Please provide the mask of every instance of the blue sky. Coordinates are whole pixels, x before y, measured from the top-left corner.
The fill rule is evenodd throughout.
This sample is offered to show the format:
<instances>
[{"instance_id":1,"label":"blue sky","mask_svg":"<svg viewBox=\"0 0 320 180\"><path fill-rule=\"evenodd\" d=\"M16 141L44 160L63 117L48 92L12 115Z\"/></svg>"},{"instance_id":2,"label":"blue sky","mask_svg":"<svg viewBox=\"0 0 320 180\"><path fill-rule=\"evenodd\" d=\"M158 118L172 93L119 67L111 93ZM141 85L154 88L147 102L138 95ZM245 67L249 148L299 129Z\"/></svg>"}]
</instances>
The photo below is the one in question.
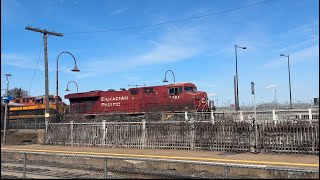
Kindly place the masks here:
<instances>
[{"instance_id":1,"label":"blue sky","mask_svg":"<svg viewBox=\"0 0 320 180\"><path fill-rule=\"evenodd\" d=\"M92 1L78 0L52 0L48 1L34 0L1 0L1 85L2 89L6 87L5 73L11 73L10 88L19 87L29 91L31 95L44 95L44 62L42 34L25 30L26 25L57 32L63 33L64 37L48 36L49 84L49 94L56 94L56 63L58 54L63 51L69 51L75 56L80 72L76 73L70 71L74 63L71 56L67 54L61 55L59 59L59 95L63 96L68 93L64 91L68 82L73 81L77 82L80 92L124 88L130 88L129 84L163 85L164 73L168 70L173 70L177 82L193 82L199 90L206 91L212 99L219 103L234 102L233 77L235 73L235 52L234 45L245 46L246 50L238 49L238 60L239 94L240 104L251 104L253 98L250 87L250 82L255 82L256 88L256 103L274 101L274 89L276 89L277 100L281 102L289 101L289 92L287 58L279 56L282 53L290 56L290 62L292 97L294 102L299 101L309 102L315 97L319 97L319 0L273 0L259 5L204 17L185 21L144 28L138 28L126 30L99 32L99 31L160 23L220 12L262 2L263 0L112 0L96 0ZM69 87L71 93L76 91L76 86L70 82ZM166 75L170 84L174 81L171 72Z\"/></svg>"}]
</instances>

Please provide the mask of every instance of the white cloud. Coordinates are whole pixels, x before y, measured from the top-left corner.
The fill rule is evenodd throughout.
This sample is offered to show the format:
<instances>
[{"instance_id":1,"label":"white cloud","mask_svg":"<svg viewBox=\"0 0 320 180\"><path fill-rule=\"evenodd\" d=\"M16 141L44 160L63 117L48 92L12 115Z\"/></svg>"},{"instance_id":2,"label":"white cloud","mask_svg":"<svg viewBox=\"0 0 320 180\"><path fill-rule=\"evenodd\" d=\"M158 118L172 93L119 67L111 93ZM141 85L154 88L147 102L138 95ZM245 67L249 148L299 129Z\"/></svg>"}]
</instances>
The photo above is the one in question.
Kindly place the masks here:
<instances>
[{"instance_id":1,"label":"white cloud","mask_svg":"<svg viewBox=\"0 0 320 180\"><path fill-rule=\"evenodd\" d=\"M1 64L6 65L13 66L21 68L35 68L37 60L38 57L28 55L14 54L1 54ZM38 69L39 67L40 62L38 65Z\"/></svg>"},{"instance_id":2,"label":"white cloud","mask_svg":"<svg viewBox=\"0 0 320 180\"><path fill-rule=\"evenodd\" d=\"M264 88L269 89L275 89L280 86L274 84L270 84L268 85Z\"/></svg>"},{"instance_id":3,"label":"white cloud","mask_svg":"<svg viewBox=\"0 0 320 180\"><path fill-rule=\"evenodd\" d=\"M88 64L83 66L87 67L85 72L87 75L86 77L100 74L104 74L116 72L121 72L130 69L138 67L146 66L152 64L167 64L185 60L201 53L204 51L204 48L200 42L203 37L198 33L196 28L178 28L174 26L171 26L156 40L149 41L151 46L148 50L139 54L134 55L130 57L126 57L117 59L110 59L109 57L101 58L95 58L90 60ZM78 79L85 76L77 75Z\"/></svg>"},{"instance_id":4,"label":"white cloud","mask_svg":"<svg viewBox=\"0 0 320 180\"><path fill-rule=\"evenodd\" d=\"M212 92L208 93L207 94L209 98L212 98L216 96L216 93L210 93Z\"/></svg>"},{"instance_id":5,"label":"white cloud","mask_svg":"<svg viewBox=\"0 0 320 180\"><path fill-rule=\"evenodd\" d=\"M299 63L301 62L310 61L314 60L319 59L319 45L317 44L318 45L311 46L289 54L290 65ZM271 60L267 63L263 64L261 67L262 69L267 68L280 68L286 66L287 66L287 58L283 57L281 57L280 56L275 59ZM286 54L288 53L283 53Z\"/></svg>"},{"instance_id":6,"label":"white cloud","mask_svg":"<svg viewBox=\"0 0 320 180\"><path fill-rule=\"evenodd\" d=\"M109 13L109 16L113 16L121 14L127 11L129 9L127 8L120 8L118 9L117 9Z\"/></svg>"}]
</instances>

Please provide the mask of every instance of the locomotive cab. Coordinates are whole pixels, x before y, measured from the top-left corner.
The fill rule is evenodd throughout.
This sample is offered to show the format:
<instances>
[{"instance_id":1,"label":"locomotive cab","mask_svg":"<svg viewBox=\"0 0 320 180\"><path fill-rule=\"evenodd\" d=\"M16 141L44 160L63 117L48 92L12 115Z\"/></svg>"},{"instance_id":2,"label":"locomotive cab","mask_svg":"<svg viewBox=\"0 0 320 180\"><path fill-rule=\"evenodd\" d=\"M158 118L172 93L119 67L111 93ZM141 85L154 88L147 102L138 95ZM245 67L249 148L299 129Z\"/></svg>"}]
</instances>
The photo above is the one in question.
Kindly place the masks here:
<instances>
[{"instance_id":1,"label":"locomotive cab","mask_svg":"<svg viewBox=\"0 0 320 180\"><path fill-rule=\"evenodd\" d=\"M209 106L207 94L206 92L198 91L195 85L190 85L188 86L184 86L184 91L193 95L194 103L194 104L196 111L208 111L210 110L210 106Z\"/></svg>"},{"instance_id":2,"label":"locomotive cab","mask_svg":"<svg viewBox=\"0 0 320 180\"><path fill-rule=\"evenodd\" d=\"M198 91L196 86L194 84L190 83L175 83L177 84L172 84L168 85L168 93L169 97L178 107L178 108L174 108L178 111L187 111L191 110L200 111L210 111L210 106L208 100L207 93L202 91ZM179 104L183 104L181 108L180 107L179 109Z\"/></svg>"}]
</instances>

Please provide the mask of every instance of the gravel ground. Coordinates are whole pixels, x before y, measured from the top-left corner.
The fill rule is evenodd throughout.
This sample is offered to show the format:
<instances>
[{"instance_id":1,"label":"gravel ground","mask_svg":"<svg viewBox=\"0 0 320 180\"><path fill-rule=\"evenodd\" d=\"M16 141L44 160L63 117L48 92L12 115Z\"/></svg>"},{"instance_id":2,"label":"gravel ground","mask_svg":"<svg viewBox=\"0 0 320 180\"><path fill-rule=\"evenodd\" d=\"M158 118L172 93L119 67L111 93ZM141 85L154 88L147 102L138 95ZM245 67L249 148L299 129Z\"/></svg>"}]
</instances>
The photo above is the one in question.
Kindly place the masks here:
<instances>
[{"instance_id":1,"label":"gravel ground","mask_svg":"<svg viewBox=\"0 0 320 180\"><path fill-rule=\"evenodd\" d=\"M21 130L17 131L11 131L7 132L6 138L6 142L5 145L20 145L33 144L37 144L38 138L38 132L34 130ZM1 133L1 145L3 145L3 133Z\"/></svg>"}]
</instances>

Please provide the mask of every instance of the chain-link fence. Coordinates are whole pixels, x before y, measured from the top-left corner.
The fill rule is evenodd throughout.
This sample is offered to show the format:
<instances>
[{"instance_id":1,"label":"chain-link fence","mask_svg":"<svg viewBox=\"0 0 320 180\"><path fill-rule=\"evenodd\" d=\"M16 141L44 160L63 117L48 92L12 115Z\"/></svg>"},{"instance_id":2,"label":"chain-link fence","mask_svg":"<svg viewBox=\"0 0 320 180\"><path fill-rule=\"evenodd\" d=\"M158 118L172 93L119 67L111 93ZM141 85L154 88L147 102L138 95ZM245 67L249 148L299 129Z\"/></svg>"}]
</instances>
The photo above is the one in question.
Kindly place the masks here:
<instances>
[{"instance_id":1,"label":"chain-link fence","mask_svg":"<svg viewBox=\"0 0 320 180\"><path fill-rule=\"evenodd\" d=\"M151 179L157 179L161 178L168 179L178 179L182 178L195 179L210 179L233 178L254 179L258 178L262 179L266 178L287 179L295 178L300 179L319 179L319 171L316 169L310 169L294 168L275 166L236 164L197 161L160 159L148 158L119 157L109 156L83 155L61 154L9 151L5 150L1 152L1 179L12 178L31 178L35 179L60 178L72 178L104 179L108 178L113 179L142 179L146 178Z\"/></svg>"}]
</instances>

